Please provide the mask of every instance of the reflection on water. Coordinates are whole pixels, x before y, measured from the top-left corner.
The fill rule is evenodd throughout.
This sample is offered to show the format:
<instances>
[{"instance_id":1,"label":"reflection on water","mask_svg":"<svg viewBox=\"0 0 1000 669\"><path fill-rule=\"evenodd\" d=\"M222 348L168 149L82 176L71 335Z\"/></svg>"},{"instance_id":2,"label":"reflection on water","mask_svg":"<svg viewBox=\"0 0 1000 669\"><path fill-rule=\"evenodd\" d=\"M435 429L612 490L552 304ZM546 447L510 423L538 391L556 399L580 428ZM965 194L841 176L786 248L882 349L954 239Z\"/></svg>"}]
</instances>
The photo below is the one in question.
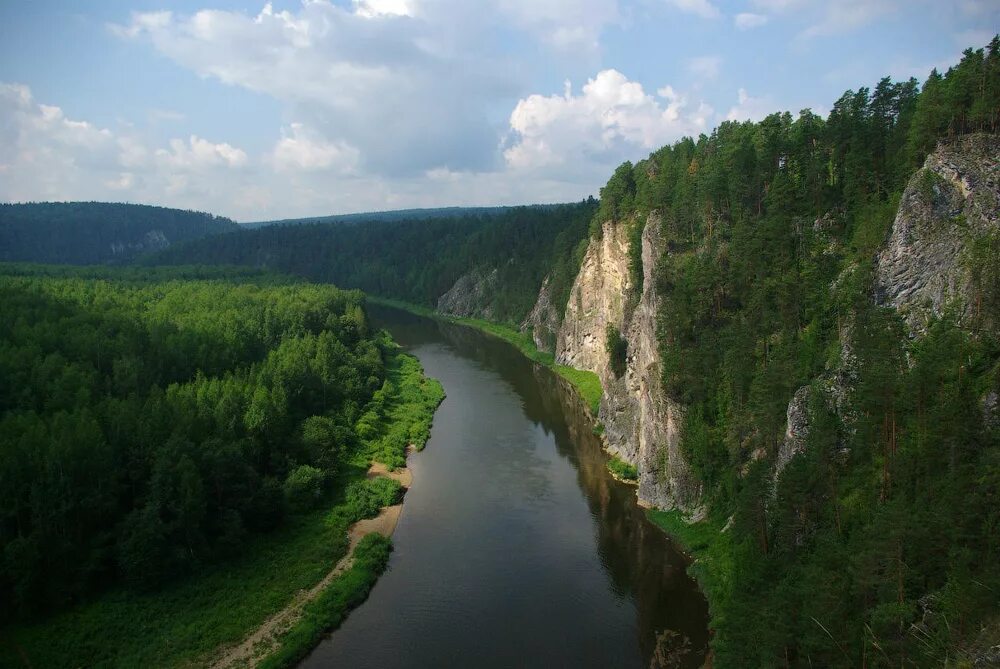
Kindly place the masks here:
<instances>
[{"instance_id":1,"label":"reflection on water","mask_svg":"<svg viewBox=\"0 0 1000 669\"><path fill-rule=\"evenodd\" d=\"M637 507L633 489L614 480L605 468L606 459L582 402L562 378L525 358L510 345L469 328L433 321L395 310L372 308L373 318L422 361L428 373L442 381L448 395L438 412L427 449L410 461L415 476L394 541L396 547L389 568L365 603L303 663L306 667L563 666L700 667L708 641L706 603L685 570L685 558Z\"/></svg>"}]
</instances>

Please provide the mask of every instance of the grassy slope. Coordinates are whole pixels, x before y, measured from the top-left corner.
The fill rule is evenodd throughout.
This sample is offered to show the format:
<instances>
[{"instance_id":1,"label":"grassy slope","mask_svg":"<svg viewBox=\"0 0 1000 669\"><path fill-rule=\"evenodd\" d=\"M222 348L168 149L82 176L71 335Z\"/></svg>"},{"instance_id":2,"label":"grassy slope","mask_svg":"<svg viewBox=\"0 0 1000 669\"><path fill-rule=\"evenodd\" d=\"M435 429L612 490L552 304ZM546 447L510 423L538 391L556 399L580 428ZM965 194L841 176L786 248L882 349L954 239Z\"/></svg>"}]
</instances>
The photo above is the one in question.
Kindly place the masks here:
<instances>
[{"instance_id":1,"label":"grassy slope","mask_svg":"<svg viewBox=\"0 0 1000 669\"><path fill-rule=\"evenodd\" d=\"M107 593L96 600L34 624L17 626L0 631L0 666L65 667L95 666L110 667L180 667L195 664L221 646L238 642L286 605L299 590L310 588L323 578L347 551L347 528L354 519L347 504L338 498L334 507L291 517L288 524L276 532L256 538L232 561L208 567L183 581L149 594L120 589ZM423 370L413 356L396 355L388 361L388 377L399 390L387 414L392 423L383 432L405 429L407 434L426 435L436 407L444 396L439 383L423 376ZM380 548L371 548L372 557L333 582L307 617L313 628L325 630L340 623L349 608L362 602L379 572ZM341 492L349 480L362 478L368 466L348 466L337 487ZM312 648L318 636L293 638L300 653L306 640ZM293 645L288 641L281 650L286 652Z\"/></svg>"},{"instance_id":2,"label":"grassy slope","mask_svg":"<svg viewBox=\"0 0 1000 669\"><path fill-rule=\"evenodd\" d=\"M690 523L677 510L665 511L650 509L647 513L648 518L682 546L694 558L687 571L696 579L709 604L712 627L719 627L721 612L725 610L732 584L732 577L735 567L734 554L730 533L710 519Z\"/></svg>"},{"instance_id":3,"label":"grassy slope","mask_svg":"<svg viewBox=\"0 0 1000 669\"><path fill-rule=\"evenodd\" d=\"M602 392L600 381L597 375L592 372L578 369L556 363L552 354L538 350L531 336L507 326L484 320L451 316L438 313L428 308L401 301L368 295L367 298L370 302L400 309L423 316L471 326L509 342L517 348L528 358L552 369L572 383L589 406L594 416L598 413Z\"/></svg>"}]
</instances>

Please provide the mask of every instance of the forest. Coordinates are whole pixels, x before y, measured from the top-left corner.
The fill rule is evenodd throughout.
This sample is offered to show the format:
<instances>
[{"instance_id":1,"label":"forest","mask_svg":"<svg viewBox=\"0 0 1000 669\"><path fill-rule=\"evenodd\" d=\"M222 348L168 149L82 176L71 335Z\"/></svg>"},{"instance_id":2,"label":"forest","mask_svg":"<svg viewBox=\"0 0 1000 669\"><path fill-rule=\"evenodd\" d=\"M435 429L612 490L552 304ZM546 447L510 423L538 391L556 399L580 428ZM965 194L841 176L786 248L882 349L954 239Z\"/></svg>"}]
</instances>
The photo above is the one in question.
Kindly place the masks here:
<instances>
[{"instance_id":1,"label":"forest","mask_svg":"<svg viewBox=\"0 0 1000 669\"><path fill-rule=\"evenodd\" d=\"M495 320L518 326L533 305L544 278L549 274L554 303L564 306L587 244L587 231L598 203L592 199L580 203L547 207L518 207L487 215L396 221L370 221L352 225L310 224L266 227L219 235L173 247L142 260L146 264L206 264L223 263L266 268L365 291L372 295L389 297L432 308L457 279L470 271L497 269L498 275L491 305Z\"/></svg>"},{"instance_id":2,"label":"forest","mask_svg":"<svg viewBox=\"0 0 1000 669\"><path fill-rule=\"evenodd\" d=\"M642 221L650 210L660 211L668 252L657 269L658 321L663 384L669 397L687 408L681 446L704 487L714 532L700 541L701 565L713 608L716 666L933 666L961 659L964 645L1000 637L1000 505L1000 424L985 422L981 398L1000 389L1000 343L995 316L1000 308L1000 236L995 231L974 239L968 263L977 284L968 299L981 305L972 322L959 322L956 309L928 324L926 334L914 338L895 311L877 304L873 260L885 241L904 188L937 142L970 133L994 147L984 134L1000 131L1000 39L984 50L967 50L961 62L943 75L935 71L925 82L880 80L875 88L846 91L825 120L810 112L774 114L757 123L725 122L712 133L664 147L635 165L622 164L603 189L597 220ZM788 401L805 386L810 424L803 453L776 479L773 462L785 436Z\"/></svg>"},{"instance_id":3,"label":"forest","mask_svg":"<svg viewBox=\"0 0 1000 669\"><path fill-rule=\"evenodd\" d=\"M92 599L111 587L146 593L242 555L259 535L273 533L326 500L346 499L344 522L371 515L399 495L389 479L351 483L373 458L399 466L407 443L422 445L441 391L427 386L417 362L398 352L385 333L370 330L361 293L238 269L186 268L134 271L4 265L0 267L0 302L5 306L0 331L0 541L0 610L5 622L31 620Z\"/></svg>"},{"instance_id":4,"label":"forest","mask_svg":"<svg viewBox=\"0 0 1000 669\"><path fill-rule=\"evenodd\" d=\"M18 204L0 203L0 261L72 264L123 264L142 254L161 249L174 243L237 229L237 224L230 219L205 213L136 204L91 202L44 202Z\"/></svg>"}]
</instances>

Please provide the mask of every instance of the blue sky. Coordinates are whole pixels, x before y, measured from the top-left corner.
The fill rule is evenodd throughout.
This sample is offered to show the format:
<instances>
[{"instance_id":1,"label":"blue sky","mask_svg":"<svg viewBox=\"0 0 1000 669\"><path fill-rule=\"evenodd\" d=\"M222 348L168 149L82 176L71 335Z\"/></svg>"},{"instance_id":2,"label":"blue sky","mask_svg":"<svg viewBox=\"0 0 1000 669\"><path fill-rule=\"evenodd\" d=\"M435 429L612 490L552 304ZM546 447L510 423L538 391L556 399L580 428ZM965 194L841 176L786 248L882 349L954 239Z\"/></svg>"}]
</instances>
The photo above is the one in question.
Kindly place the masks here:
<instances>
[{"instance_id":1,"label":"blue sky","mask_svg":"<svg viewBox=\"0 0 1000 669\"><path fill-rule=\"evenodd\" d=\"M621 160L636 160L683 135L709 131L724 119L757 119L773 111L809 108L824 114L845 89L874 85L881 76L924 79L932 67L947 69L967 46L983 47L1000 28L1000 0L417 0L151 1L59 2L0 3L0 199L8 201L89 199L139 202L206 210L244 220L423 206L510 204L575 200L594 194Z\"/></svg>"}]
</instances>

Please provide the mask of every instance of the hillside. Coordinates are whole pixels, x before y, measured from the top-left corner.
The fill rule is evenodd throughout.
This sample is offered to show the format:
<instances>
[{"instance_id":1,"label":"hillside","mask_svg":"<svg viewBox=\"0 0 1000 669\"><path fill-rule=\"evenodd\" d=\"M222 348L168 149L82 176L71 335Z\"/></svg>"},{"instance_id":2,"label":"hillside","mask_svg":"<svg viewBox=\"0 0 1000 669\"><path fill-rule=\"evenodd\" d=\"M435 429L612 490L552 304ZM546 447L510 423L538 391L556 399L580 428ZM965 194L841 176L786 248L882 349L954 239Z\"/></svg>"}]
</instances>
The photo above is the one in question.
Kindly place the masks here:
<instances>
[{"instance_id":1,"label":"hillside","mask_svg":"<svg viewBox=\"0 0 1000 669\"><path fill-rule=\"evenodd\" d=\"M89 202L0 204L0 261L78 264L124 263L144 253L162 249L176 243L236 229L236 223L229 219L198 212L135 204Z\"/></svg>"},{"instance_id":2,"label":"hillside","mask_svg":"<svg viewBox=\"0 0 1000 669\"><path fill-rule=\"evenodd\" d=\"M316 224L271 226L212 237L171 248L148 259L146 264L240 264L267 268L352 288L359 288L373 295L391 297L433 308L440 305L451 313L519 324L534 302L544 278L549 274L552 287L564 301L583 252L589 223L598 204L592 200L574 204L549 207L518 207L488 216L467 216L363 223L347 226ZM477 299L461 299L460 293L479 289Z\"/></svg>"},{"instance_id":3,"label":"hillside","mask_svg":"<svg viewBox=\"0 0 1000 669\"><path fill-rule=\"evenodd\" d=\"M873 88L846 91L825 119L810 112L773 114L758 122L725 122L710 134L664 146L637 164L622 164L604 187L589 233L566 235L554 248L495 224L466 237L444 224L331 232L273 236L230 235L168 251L163 257L174 262L241 262L295 271L454 313L522 324L559 362L597 372L605 389L600 415L609 451L637 469L639 500L660 510L653 517L689 542L713 610L715 666L930 666L989 663L998 634L1000 453L996 398L1000 393L998 165L1000 118L1000 39L984 50L967 50L960 64L923 82L882 80ZM502 228L487 257L466 254ZM535 248L528 272L518 271L525 248ZM532 284L539 286L533 306L521 295ZM520 296L497 310L494 298L506 294Z\"/></svg>"},{"instance_id":4,"label":"hillside","mask_svg":"<svg viewBox=\"0 0 1000 669\"><path fill-rule=\"evenodd\" d=\"M283 225L353 223L411 221L433 219L498 216L518 207L503 206L487 207L456 207L419 208L355 213L324 216L251 222L240 224L244 229L251 229L275 225ZM545 209L562 206L558 204L549 205L531 205L527 208Z\"/></svg>"}]
</instances>

